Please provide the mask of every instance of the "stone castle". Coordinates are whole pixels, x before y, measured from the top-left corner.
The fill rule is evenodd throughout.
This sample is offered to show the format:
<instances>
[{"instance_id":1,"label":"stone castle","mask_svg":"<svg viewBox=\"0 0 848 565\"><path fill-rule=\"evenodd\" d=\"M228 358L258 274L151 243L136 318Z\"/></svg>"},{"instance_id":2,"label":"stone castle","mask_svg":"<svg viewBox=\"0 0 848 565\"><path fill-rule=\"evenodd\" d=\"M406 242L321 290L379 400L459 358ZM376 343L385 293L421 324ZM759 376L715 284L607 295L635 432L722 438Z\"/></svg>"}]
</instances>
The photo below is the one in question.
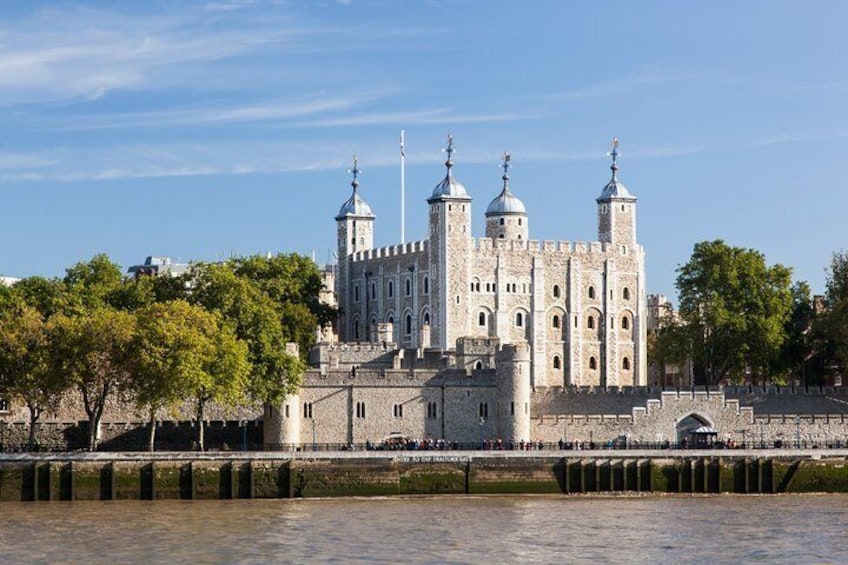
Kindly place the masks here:
<instances>
[{"instance_id":1,"label":"stone castle","mask_svg":"<svg viewBox=\"0 0 848 565\"><path fill-rule=\"evenodd\" d=\"M453 143L448 137L446 174L428 197L429 237L425 240L374 249L375 214L359 193L358 168L354 160L352 194L336 215L339 257L334 286L340 312L338 327L339 342L326 333L312 355L314 369L306 374L300 392L279 408L266 411L266 436L270 443L358 443L379 440L391 432L402 435L468 441L480 436L530 440L535 397L552 386L638 387L646 384L646 306L644 252L636 238L636 199L618 178L617 141L612 151L611 177L597 198L598 242L580 243L530 240L528 212L509 187L510 156L504 154L501 192L487 205L485 238L474 238L471 233L472 198L453 173Z\"/></svg>"}]
</instances>

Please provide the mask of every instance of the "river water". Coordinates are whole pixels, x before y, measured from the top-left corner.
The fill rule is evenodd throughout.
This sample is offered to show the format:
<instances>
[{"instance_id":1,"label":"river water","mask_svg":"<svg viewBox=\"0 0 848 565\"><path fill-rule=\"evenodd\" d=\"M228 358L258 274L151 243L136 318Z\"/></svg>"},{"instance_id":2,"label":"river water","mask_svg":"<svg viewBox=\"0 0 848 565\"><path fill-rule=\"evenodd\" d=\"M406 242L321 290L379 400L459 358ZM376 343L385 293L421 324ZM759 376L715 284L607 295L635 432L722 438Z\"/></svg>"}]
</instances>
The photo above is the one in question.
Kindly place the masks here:
<instances>
[{"instance_id":1,"label":"river water","mask_svg":"<svg viewBox=\"0 0 848 565\"><path fill-rule=\"evenodd\" d=\"M848 563L848 496L812 496L609 497L467 497L303 500L3 503L0 530L0 563L303 563L321 562L440 563Z\"/></svg>"}]
</instances>

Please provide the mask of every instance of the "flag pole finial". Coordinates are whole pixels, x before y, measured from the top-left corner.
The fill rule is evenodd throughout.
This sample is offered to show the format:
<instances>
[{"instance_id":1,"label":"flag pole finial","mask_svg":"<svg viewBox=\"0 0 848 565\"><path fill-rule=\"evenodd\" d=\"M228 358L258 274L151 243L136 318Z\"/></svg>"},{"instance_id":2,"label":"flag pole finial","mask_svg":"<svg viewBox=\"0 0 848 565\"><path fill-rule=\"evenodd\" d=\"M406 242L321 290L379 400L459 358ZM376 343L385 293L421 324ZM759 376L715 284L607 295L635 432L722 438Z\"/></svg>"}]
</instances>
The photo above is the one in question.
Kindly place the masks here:
<instances>
[{"instance_id":1,"label":"flag pole finial","mask_svg":"<svg viewBox=\"0 0 848 565\"><path fill-rule=\"evenodd\" d=\"M611 146L611 150L608 154L611 158L612 162L610 168L613 174L613 179L615 179L618 168L617 161L619 154L618 148L619 146L619 141L617 137L614 137Z\"/></svg>"},{"instance_id":2,"label":"flag pole finial","mask_svg":"<svg viewBox=\"0 0 848 565\"><path fill-rule=\"evenodd\" d=\"M503 155L501 167L503 170L503 174L502 179L504 183L504 190L508 190L508 184L509 178L508 171L511 165L511 158L509 153L505 151Z\"/></svg>"}]
</instances>

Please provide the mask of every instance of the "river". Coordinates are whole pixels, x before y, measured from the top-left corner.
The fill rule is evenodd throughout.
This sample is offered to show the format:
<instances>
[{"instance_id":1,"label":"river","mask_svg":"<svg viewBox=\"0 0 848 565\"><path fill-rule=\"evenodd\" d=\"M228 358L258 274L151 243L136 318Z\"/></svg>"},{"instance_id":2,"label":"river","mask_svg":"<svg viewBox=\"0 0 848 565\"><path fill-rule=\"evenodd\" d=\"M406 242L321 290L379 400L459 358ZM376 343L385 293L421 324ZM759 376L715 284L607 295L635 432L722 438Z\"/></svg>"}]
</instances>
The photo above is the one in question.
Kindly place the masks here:
<instances>
[{"instance_id":1,"label":"river","mask_svg":"<svg viewBox=\"0 0 848 565\"><path fill-rule=\"evenodd\" d=\"M444 563L830 563L848 563L848 545L845 540L848 517L848 496L726 496L694 497L467 497L360 499L3 503L0 531L0 563L308 563L315 562Z\"/></svg>"}]
</instances>

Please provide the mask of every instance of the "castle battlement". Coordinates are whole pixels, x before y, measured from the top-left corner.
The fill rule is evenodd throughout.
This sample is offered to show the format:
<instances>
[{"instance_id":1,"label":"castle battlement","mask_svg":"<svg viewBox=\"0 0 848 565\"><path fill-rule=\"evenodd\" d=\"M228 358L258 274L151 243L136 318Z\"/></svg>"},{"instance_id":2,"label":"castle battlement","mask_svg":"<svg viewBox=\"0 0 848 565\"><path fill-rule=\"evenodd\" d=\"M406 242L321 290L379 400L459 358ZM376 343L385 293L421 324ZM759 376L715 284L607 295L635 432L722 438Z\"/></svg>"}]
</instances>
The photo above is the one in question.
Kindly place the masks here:
<instances>
[{"instance_id":1,"label":"castle battlement","mask_svg":"<svg viewBox=\"0 0 848 565\"><path fill-rule=\"evenodd\" d=\"M420 253L427 252L429 245L429 240L417 241L383 247L364 250L356 252L351 255L352 261L355 262Z\"/></svg>"}]
</instances>

